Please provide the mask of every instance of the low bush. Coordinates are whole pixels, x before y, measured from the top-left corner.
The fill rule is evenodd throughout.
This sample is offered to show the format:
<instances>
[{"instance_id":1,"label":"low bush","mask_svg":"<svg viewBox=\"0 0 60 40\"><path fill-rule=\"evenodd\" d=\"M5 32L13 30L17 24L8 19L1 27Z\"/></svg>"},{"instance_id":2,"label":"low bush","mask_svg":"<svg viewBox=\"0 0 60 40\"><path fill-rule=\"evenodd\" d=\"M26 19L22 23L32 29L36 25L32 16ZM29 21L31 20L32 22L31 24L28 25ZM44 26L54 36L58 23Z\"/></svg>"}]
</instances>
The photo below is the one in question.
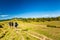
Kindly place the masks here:
<instances>
[{"instance_id":1,"label":"low bush","mask_svg":"<svg viewBox=\"0 0 60 40\"><path fill-rule=\"evenodd\" d=\"M1 26L0 24L0 28L3 28L2 24Z\"/></svg>"},{"instance_id":2,"label":"low bush","mask_svg":"<svg viewBox=\"0 0 60 40\"><path fill-rule=\"evenodd\" d=\"M55 25L47 25L47 27L57 28L56 27Z\"/></svg>"},{"instance_id":3,"label":"low bush","mask_svg":"<svg viewBox=\"0 0 60 40\"><path fill-rule=\"evenodd\" d=\"M28 31L28 29L24 29L21 31Z\"/></svg>"}]
</instances>

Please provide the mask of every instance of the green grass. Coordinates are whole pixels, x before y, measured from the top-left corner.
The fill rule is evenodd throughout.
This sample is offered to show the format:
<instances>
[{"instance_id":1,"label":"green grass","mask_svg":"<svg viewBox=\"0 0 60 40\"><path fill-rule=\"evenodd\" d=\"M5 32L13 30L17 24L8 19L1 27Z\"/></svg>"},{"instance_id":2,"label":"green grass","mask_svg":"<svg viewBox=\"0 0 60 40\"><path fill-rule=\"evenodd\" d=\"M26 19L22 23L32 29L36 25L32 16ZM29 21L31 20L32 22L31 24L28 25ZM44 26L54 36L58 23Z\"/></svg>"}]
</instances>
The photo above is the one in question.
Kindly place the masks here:
<instances>
[{"instance_id":1,"label":"green grass","mask_svg":"<svg viewBox=\"0 0 60 40\"><path fill-rule=\"evenodd\" d=\"M19 31L19 34L16 33L16 29L15 28L10 28L8 24L9 21L0 22L0 25L5 24L3 25L3 28L0 28L0 38L4 34L4 31L9 31L7 33L5 33L5 36L2 38L0 40L21 40L21 37L23 36L23 37L25 40L39 40L25 33L25 31L29 31L29 30L34 31L40 34L42 34L50 38L52 38L53 40L60 40L60 28L52 28L52 27L47 27L47 25L53 25L58 27L59 26L60 27L60 21L50 21L50 22L47 22L47 21L46 22L30 22L30 23L27 23L27 22L17 21L19 25L17 29L22 29ZM15 21L13 21L14 23ZM23 35L21 36L21 35ZM12 38L11 38L12 37Z\"/></svg>"},{"instance_id":2,"label":"green grass","mask_svg":"<svg viewBox=\"0 0 60 40\"><path fill-rule=\"evenodd\" d=\"M41 27L39 26L31 30L33 30L37 32L38 33L46 35L46 36L51 38L55 40L60 40L60 28L56 28L48 27L44 28L46 27ZM60 26L60 21L53 21L49 22L43 22L36 24L38 23L33 23L36 25L42 25L40 24L45 25L51 25Z\"/></svg>"}]
</instances>

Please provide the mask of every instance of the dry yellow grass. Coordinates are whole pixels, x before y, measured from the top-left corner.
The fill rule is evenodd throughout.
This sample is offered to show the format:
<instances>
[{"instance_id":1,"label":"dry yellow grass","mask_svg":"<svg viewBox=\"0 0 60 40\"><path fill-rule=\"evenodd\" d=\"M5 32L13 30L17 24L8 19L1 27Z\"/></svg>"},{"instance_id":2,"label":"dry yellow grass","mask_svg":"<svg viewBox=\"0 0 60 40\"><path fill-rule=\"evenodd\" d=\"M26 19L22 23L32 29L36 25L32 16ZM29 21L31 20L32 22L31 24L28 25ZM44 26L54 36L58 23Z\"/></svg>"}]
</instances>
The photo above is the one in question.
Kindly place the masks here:
<instances>
[{"instance_id":1,"label":"dry yellow grass","mask_svg":"<svg viewBox=\"0 0 60 40\"><path fill-rule=\"evenodd\" d=\"M4 22L0 22L0 25L5 24L3 25L3 28L0 28L0 40L39 40L39 37L37 36L37 37L34 37L28 34L27 34L29 31L32 31L42 35L41 34L49 38L53 39L53 40L60 40L60 31L59 30L60 30L60 28L48 28L48 27L46 27L47 24L53 24L54 25L55 24L55 25L58 25L59 24L59 22L56 23L55 21L54 22L31 22L31 23L28 23L28 22L22 22L22 21L19 21L15 19L14 20L10 20L10 21L4 21ZM8 23L11 21L11 22L17 22L18 23L18 27L17 28L13 27L11 28ZM1 38L2 35L5 34L5 36ZM7 32L6 34L5 32ZM26 32L28 32L26 33ZM34 33L33 34L34 34ZM35 35L36 36L36 35ZM37 37L38 37L38 38ZM49 40L50 40L50 39Z\"/></svg>"}]
</instances>

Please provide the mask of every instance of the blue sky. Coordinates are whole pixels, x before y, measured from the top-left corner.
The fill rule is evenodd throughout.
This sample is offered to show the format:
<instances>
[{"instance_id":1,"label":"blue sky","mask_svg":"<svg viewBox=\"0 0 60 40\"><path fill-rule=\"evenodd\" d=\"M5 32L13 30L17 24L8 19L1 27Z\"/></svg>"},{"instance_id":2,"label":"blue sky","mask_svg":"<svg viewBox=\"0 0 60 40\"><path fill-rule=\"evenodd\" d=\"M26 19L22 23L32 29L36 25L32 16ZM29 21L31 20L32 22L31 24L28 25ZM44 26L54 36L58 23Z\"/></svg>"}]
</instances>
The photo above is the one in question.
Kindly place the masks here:
<instances>
[{"instance_id":1,"label":"blue sky","mask_svg":"<svg viewBox=\"0 0 60 40\"><path fill-rule=\"evenodd\" d=\"M0 19L6 19L16 17L21 17L25 18L26 16L26 18L31 17L53 17L60 16L60 0L0 0Z\"/></svg>"}]
</instances>

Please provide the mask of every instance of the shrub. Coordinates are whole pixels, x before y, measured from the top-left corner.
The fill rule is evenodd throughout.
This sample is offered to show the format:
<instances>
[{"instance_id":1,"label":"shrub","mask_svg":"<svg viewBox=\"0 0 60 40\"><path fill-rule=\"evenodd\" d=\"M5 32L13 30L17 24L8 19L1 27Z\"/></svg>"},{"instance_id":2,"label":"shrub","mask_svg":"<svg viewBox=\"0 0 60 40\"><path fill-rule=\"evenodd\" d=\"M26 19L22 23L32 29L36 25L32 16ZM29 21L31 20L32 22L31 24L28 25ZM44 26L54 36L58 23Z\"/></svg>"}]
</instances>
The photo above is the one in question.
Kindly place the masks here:
<instances>
[{"instance_id":1,"label":"shrub","mask_svg":"<svg viewBox=\"0 0 60 40\"><path fill-rule=\"evenodd\" d=\"M24 29L21 31L28 31L28 29Z\"/></svg>"},{"instance_id":2,"label":"shrub","mask_svg":"<svg viewBox=\"0 0 60 40\"><path fill-rule=\"evenodd\" d=\"M55 25L47 25L47 27L57 28L56 27Z\"/></svg>"},{"instance_id":3,"label":"shrub","mask_svg":"<svg viewBox=\"0 0 60 40\"><path fill-rule=\"evenodd\" d=\"M0 28L3 28L2 24L1 26L0 24Z\"/></svg>"}]
</instances>

